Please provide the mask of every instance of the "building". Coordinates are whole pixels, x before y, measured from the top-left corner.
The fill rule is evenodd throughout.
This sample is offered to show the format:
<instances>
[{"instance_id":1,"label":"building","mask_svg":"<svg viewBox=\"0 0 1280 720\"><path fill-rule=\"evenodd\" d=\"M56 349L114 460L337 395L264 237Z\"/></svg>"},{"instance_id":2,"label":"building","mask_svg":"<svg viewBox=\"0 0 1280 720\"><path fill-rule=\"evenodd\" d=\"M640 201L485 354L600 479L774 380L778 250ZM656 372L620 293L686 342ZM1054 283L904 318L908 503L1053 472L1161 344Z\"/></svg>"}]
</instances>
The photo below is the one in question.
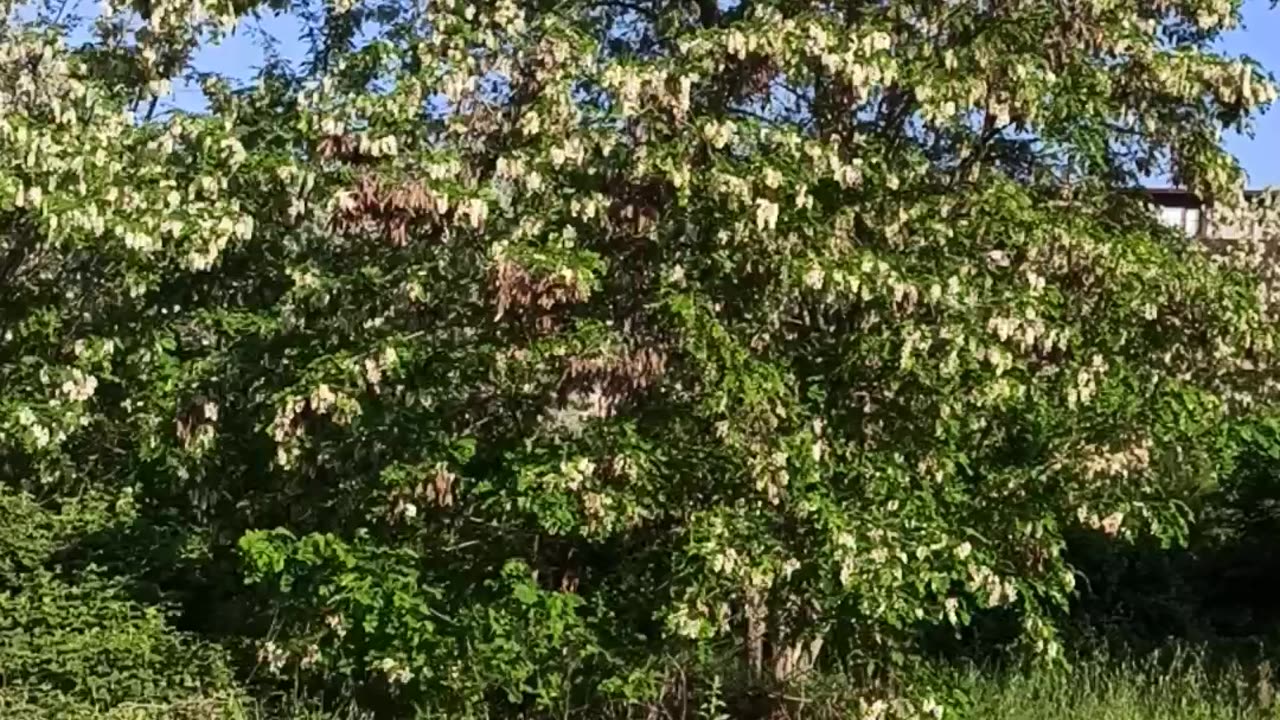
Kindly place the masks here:
<instances>
[{"instance_id":1,"label":"building","mask_svg":"<svg viewBox=\"0 0 1280 720\"><path fill-rule=\"evenodd\" d=\"M1190 236L1203 239L1235 240L1254 234L1258 230L1248 218L1229 217L1224 213L1215 213L1214 208L1203 204L1196 196L1186 190L1166 188L1146 190L1162 222L1172 227L1180 228ZM1258 195L1258 191L1246 191L1246 198L1252 198Z\"/></svg>"}]
</instances>

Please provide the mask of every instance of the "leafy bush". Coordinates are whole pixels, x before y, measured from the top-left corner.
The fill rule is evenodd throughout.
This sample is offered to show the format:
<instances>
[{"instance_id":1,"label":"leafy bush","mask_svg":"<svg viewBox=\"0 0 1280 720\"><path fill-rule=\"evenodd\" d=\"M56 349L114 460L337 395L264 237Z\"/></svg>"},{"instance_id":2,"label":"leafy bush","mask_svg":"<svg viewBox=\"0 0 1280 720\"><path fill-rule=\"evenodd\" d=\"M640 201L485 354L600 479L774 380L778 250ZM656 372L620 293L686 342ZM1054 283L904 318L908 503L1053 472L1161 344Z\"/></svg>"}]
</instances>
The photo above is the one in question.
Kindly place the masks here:
<instances>
[{"instance_id":1,"label":"leafy bush","mask_svg":"<svg viewBox=\"0 0 1280 720\"><path fill-rule=\"evenodd\" d=\"M1280 450L1274 417L1262 416L1243 422L1232 431L1234 449L1216 485L1187 500L1197 516L1186 544L1172 547L1147 540L1131 544L1114 543L1100 533L1074 532L1068 555L1085 581L1073 605L1074 623L1083 631L1117 644L1154 649L1174 639L1222 645L1254 645L1274 640L1280 607L1272 580L1277 570L1275 555L1270 551L1280 530L1280 484Z\"/></svg>"},{"instance_id":2,"label":"leafy bush","mask_svg":"<svg viewBox=\"0 0 1280 720\"><path fill-rule=\"evenodd\" d=\"M46 572L30 573L23 589L0 596L0 660L6 684L33 693L70 696L100 707L112 707L127 702L169 700L210 690L226 690L231 682L225 656L218 648L182 637L169 627L158 610L140 606L120 596L119 588L110 583L84 578L72 586L59 581Z\"/></svg>"},{"instance_id":3,"label":"leafy bush","mask_svg":"<svg viewBox=\"0 0 1280 720\"><path fill-rule=\"evenodd\" d=\"M0 546L4 559L0 571L0 707L5 717L87 717L102 714L121 717L222 717L236 698L227 654L220 647L174 631L160 608L140 604L129 597L121 579L104 577L92 571L65 576L49 565L57 549L96 526L109 522L114 511L127 509L93 498L70 502L58 512L46 510L25 495L0 491Z\"/></svg>"}]
</instances>

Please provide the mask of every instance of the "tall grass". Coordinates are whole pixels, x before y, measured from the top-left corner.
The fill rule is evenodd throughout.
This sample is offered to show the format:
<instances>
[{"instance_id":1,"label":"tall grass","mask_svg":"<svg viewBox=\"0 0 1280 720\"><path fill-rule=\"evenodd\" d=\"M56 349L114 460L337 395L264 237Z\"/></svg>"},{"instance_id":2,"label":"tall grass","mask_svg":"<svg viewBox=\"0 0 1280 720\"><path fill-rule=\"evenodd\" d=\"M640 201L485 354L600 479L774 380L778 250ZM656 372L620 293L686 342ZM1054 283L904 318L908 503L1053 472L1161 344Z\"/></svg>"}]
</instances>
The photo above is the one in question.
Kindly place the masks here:
<instances>
[{"instance_id":1,"label":"tall grass","mask_svg":"<svg viewBox=\"0 0 1280 720\"><path fill-rule=\"evenodd\" d=\"M1236 661L1214 662L1199 652L1172 650L1136 659L1119 659L1099 655L1061 667L1007 671L996 671L973 668L948 674L951 693L965 700L950 716L971 720L1280 720L1280 707L1275 703L1270 666L1265 662L1242 664Z\"/></svg>"}]
</instances>

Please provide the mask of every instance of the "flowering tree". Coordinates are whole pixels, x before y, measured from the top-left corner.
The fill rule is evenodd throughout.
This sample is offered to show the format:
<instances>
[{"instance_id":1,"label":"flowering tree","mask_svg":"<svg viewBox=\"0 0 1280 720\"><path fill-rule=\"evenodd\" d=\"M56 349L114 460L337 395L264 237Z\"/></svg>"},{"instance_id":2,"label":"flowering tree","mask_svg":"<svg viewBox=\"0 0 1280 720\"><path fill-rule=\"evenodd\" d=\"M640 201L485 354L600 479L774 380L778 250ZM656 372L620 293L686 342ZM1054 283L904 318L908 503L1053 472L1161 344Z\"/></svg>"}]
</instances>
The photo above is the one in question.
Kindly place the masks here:
<instances>
[{"instance_id":1,"label":"flowering tree","mask_svg":"<svg viewBox=\"0 0 1280 720\"><path fill-rule=\"evenodd\" d=\"M1212 46L1240 14L1233 0L879 3L574 1L557 4L364 1L285 5L313 32L303 70L273 68L245 88L206 77L207 112L154 114L155 102L197 49L258 7L173 0L108 8L80 48L36 11L16 14L0 35L0 283L0 465L5 480L46 496L105 485L192 527L211 553L239 552L259 610L280 620L260 657L270 670L352 678L388 698L463 713L500 703L562 709L589 697L652 698L662 694L662 658L738 646L752 675L786 683L828 658L893 658L923 625L964 624L977 609L1012 606L1034 651L1058 652L1050 613L1070 595L1075 577L1061 557L1064 530L1083 523L1114 536L1180 534L1186 496L1217 476L1227 417L1269 402L1275 387L1272 297L1243 244L1216 258L1162 229L1121 189L1156 171L1229 205L1238 194L1239 173L1218 138L1276 95L1261 70Z\"/></svg>"}]
</instances>

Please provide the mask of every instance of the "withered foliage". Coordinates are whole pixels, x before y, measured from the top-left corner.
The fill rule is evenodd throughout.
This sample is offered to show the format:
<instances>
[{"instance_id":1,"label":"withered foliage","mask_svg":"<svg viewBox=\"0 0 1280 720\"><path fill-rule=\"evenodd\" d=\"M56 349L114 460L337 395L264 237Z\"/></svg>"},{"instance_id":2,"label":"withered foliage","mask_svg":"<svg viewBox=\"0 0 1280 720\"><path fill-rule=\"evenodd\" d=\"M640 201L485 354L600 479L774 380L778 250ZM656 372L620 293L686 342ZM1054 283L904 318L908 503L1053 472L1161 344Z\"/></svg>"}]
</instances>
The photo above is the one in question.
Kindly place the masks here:
<instances>
[{"instance_id":1,"label":"withered foliage","mask_svg":"<svg viewBox=\"0 0 1280 720\"><path fill-rule=\"evenodd\" d=\"M178 413L175 422L175 432L181 446L185 448L190 448L199 428L204 425L215 422L217 418L216 406L209 404L204 397L197 397Z\"/></svg>"},{"instance_id":2,"label":"withered foliage","mask_svg":"<svg viewBox=\"0 0 1280 720\"><path fill-rule=\"evenodd\" d=\"M398 489L390 495L394 507L403 509L407 503L422 502L442 509L452 507L455 501L454 487L457 476L443 464L439 464L416 484Z\"/></svg>"},{"instance_id":3,"label":"withered foliage","mask_svg":"<svg viewBox=\"0 0 1280 720\"><path fill-rule=\"evenodd\" d=\"M624 177L614 177L606 182L607 193L613 199L608 208L608 218L610 229L623 237L636 238L648 237L656 228L661 217L661 210L674 201L675 190L668 181L653 178L642 181Z\"/></svg>"},{"instance_id":4,"label":"withered foliage","mask_svg":"<svg viewBox=\"0 0 1280 720\"><path fill-rule=\"evenodd\" d=\"M517 263L507 260L501 260L492 275L492 285L496 298L496 319L500 320L509 314L530 320L539 331L548 332L556 326L553 311L559 306L586 300L585 290L570 278L560 274L536 277Z\"/></svg>"},{"instance_id":5,"label":"withered foliage","mask_svg":"<svg viewBox=\"0 0 1280 720\"><path fill-rule=\"evenodd\" d=\"M423 487L423 496L441 507L451 507L454 502L453 487L456 476L445 467L440 465L436 471L430 484Z\"/></svg>"},{"instance_id":6,"label":"withered foliage","mask_svg":"<svg viewBox=\"0 0 1280 720\"><path fill-rule=\"evenodd\" d=\"M364 175L354 189L342 195L333 219L335 230L342 233L361 232L387 237L396 247L407 244L409 230L414 227L425 228L437 227L441 219L449 210L448 200L417 180L411 180L393 186L370 175Z\"/></svg>"},{"instance_id":7,"label":"withered foliage","mask_svg":"<svg viewBox=\"0 0 1280 720\"><path fill-rule=\"evenodd\" d=\"M359 162L363 160L370 159L361 154L359 150L359 138L353 134L348 133L339 135L327 135L317 143L316 152L323 160L336 160L344 162Z\"/></svg>"},{"instance_id":8,"label":"withered foliage","mask_svg":"<svg viewBox=\"0 0 1280 720\"><path fill-rule=\"evenodd\" d=\"M623 402L654 385L665 374L668 364L668 355L660 348L649 345L624 352L618 355L588 358L576 357L569 358L560 385L559 392L562 402L571 398L586 399L591 403L593 414L602 417L612 416Z\"/></svg>"}]
</instances>

